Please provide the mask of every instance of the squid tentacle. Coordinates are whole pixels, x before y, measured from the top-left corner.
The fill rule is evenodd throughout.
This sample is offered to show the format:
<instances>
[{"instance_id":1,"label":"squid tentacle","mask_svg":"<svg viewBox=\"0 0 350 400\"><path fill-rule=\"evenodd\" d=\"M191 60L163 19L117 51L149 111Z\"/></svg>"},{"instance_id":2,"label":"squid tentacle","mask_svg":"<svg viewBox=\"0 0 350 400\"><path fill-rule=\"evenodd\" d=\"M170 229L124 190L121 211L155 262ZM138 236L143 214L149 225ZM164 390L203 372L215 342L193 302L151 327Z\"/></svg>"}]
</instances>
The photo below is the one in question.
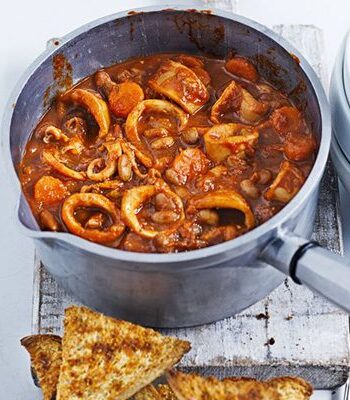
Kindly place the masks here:
<instances>
[{"instance_id":1,"label":"squid tentacle","mask_svg":"<svg viewBox=\"0 0 350 400\"><path fill-rule=\"evenodd\" d=\"M44 149L42 153L42 160L48 164L57 171L66 176L72 178L76 180L85 180L86 176L85 172L81 171L76 171L66 166L60 159L60 155L57 149L52 149L51 151L47 149Z\"/></svg>"},{"instance_id":2,"label":"squid tentacle","mask_svg":"<svg viewBox=\"0 0 350 400\"><path fill-rule=\"evenodd\" d=\"M103 158L97 158L90 162L87 169L87 174L88 178L94 181L100 182L110 178L117 170L117 162L122 153L122 149L119 141L117 141L110 143L107 142L102 146L107 149L108 154L106 162ZM105 161L105 167L101 170L99 172L95 172L95 168Z\"/></svg>"},{"instance_id":3,"label":"squid tentacle","mask_svg":"<svg viewBox=\"0 0 350 400\"><path fill-rule=\"evenodd\" d=\"M50 124L46 125L45 125L40 128L38 133L45 143L49 143L53 140L58 141L65 143L69 141L69 137L65 134L64 134L62 130L55 126Z\"/></svg>"}]
</instances>

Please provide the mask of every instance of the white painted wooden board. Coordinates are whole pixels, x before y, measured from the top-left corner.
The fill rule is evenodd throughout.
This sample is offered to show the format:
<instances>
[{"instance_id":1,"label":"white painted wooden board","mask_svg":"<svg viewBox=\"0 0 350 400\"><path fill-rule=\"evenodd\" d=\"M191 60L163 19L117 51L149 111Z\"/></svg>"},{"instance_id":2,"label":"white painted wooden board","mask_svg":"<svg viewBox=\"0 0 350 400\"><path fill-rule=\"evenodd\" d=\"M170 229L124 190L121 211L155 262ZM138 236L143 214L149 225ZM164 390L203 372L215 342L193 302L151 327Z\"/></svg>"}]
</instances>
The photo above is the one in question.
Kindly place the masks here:
<instances>
[{"instance_id":1,"label":"white painted wooden board","mask_svg":"<svg viewBox=\"0 0 350 400\"><path fill-rule=\"evenodd\" d=\"M212 7L228 11L236 11L237 9L237 4L238 0L204 0L203 3L210 8Z\"/></svg>"},{"instance_id":2,"label":"white painted wooden board","mask_svg":"<svg viewBox=\"0 0 350 400\"><path fill-rule=\"evenodd\" d=\"M215 323L194 328L165 330L164 333L188 339L192 342L192 350L183 360L180 366L185 369L218 376L239 375L253 376L262 379L278 375L299 375L310 381L317 388L329 389L344 384L348 378L350 360L349 349L349 325L348 316L332 305L306 288L296 285L288 279L283 284L266 298L238 315ZM34 284L33 331L44 333L50 332L61 333L63 310L68 305L74 303L57 285L37 259ZM338 198L337 182L332 166L329 164L322 186L314 236L321 244L337 252L342 252L342 243L337 204ZM306 56L321 78L325 83L325 74L322 57L322 34L316 27L295 25L297 26L276 26L275 30L289 40ZM234 3L224 0L217 2L228 10ZM213 1L207 0L208 5L213 6Z\"/></svg>"}]
</instances>

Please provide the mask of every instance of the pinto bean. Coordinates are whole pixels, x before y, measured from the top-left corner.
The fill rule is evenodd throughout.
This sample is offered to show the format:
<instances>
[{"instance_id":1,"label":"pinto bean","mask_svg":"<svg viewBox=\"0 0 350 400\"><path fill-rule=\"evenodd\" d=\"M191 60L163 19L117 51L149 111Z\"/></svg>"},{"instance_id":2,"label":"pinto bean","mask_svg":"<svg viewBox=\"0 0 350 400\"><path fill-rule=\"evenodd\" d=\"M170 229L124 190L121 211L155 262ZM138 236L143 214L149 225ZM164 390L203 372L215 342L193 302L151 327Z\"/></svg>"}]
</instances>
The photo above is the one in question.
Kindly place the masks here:
<instances>
[{"instance_id":1,"label":"pinto bean","mask_svg":"<svg viewBox=\"0 0 350 400\"><path fill-rule=\"evenodd\" d=\"M262 169L259 171L254 172L250 179L252 182L260 184L267 184L272 178L272 173L270 170L266 169Z\"/></svg>"},{"instance_id":2,"label":"pinto bean","mask_svg":"<svg viewBox=\"0 0 350 400\"><path fill-rule=\"evenodd\" d=\"M55 232L59 230L59 223L56 218L51 212L47 210L43 210L40 214L40 221L43 228Z\"/></svg>"},{"instance_id":3,"label":"pinto bean","mask_svg":"<svg viewBox=\"0 0 350 400\"><path fill-rule=\"evenodd\" d=\"M283 203L287 203L289 200L290 202L291 196L290 194L285 188L281 187L277 187L274 194L275 196L274 200L279 201Z\"/></svg>"},{"instance_id":4,"label":"pinto bean","mask_svg":"<svg viewBox=\"0 0 350 400\"><path fill-rule=\"evenodd\" d=\"M203 209L198 212L199 221L208 225L214 226L218 225L219 221L219 217L218 213L214 210L208 209Z\"/></svg>"},{"instance_id":5,"label":"pinto bean","mask_svg":"<svg viewBox=\"0 0 350 400\"><path fill-rule=\"evenodd\" d=\"M167 197L164 193L161 192L156 195L154 200L156 209L160 211L167 210L171 210L175 209L175 205L173 201Z\"/></svg>"},{"instance_id":6,"label":"pinto bean","mask_svg":"<svg viewBox=\"0 0 350 400\"><path fill-rule=\"evenodd\" d=\"M87 221L84 227L88 229L100 229L102 228L105 221L105 218L103 214L101 213L94 213Z\"/></svg>"},{"instance_id":7,"label":"pinto bean","mask_svg":"<svg viewBox=\"0 0 350 400\"><path fill-rule=\"evenodd\" d=\"M251 180L247 179L246 179L242 181L241 181L240 185L241 189L244 193L244 194L253 199L257 199L260 195L260 191L259 190Z\"/></svg>"},{"instance_id":8,"label":"pinto bean","mask_svg":"<svg viewBox=\"0 0 350 400\"><path fill-rule=\"evenodd\" d=\"M144 136L151 139L152 138L156 138L165 137L169 135L169 131L165 128L160 127L158 128L154 128L146 129L143 133Z\"/></svg>"},{"instance_id":9,"label":"pinto bean","mask_svg":"<svg viewBox=\"0 0 350 400\"><path fill-rule=\"evenodd\" d=\"M181 136L184 142L188 144L194 144L198 141L199 137L199 136L198 132L196 128L193 127L186 130L181 133Z\"/></svg>"},{"instance_id":10,"label":"pinto bean","mask_svg":"<svg viewBox=\"0 0 350 400\"><path fill-rule=\"evenodd\" d=\"M155 140L151 143L151 147L156 150L164 149L169 148L174 145L175 141L171 136L166 136L168 137L160 138Z\"/></svg>"},{"instance_id":11,"label":"pinto bean","mask_svg":"<svg viewBox=\"0 0 350 400\"><path fill-rule=\"evenodd\" d=\"M130 161L126 154L124 154L120 156L118 160L118 172L120 179L121 179L125 182L130 180L132 177L132 166Z\"/></svg>"},{"instance_id":12,"label":"pinto bean","mask_svg":"<svg viewBox=\"0 0 350 400\"><path fill-rule=\"evenodd\" d=\"M163 210L165 211L159 211L152 214L151 218L153 222L160 224L166 224L175 222L179 219L179 215L176 212L168 210Z\"/></svg>"},{"instance_id":13,"label":"pinto bean","mask_svg":"<svg viewBox=\"0 0 350 400\"><path fill-rule=\"evenodd\" d=\"M171 168L165 171L165 176L167 180L171 183L179 186L182 184L179 176L175 170Z\"/></svg>"}]
</instances>

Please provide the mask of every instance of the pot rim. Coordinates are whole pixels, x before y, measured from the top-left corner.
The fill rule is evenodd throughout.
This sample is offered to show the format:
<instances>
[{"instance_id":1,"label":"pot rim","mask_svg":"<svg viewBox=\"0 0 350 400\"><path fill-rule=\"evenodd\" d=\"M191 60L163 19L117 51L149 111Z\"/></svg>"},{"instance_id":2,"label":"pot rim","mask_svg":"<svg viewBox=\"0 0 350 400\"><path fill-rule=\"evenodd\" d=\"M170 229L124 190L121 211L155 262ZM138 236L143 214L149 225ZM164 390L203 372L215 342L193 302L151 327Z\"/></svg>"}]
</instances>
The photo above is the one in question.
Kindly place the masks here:
<instances>
[{"instance_id":1,"label":"pot rim","mask_svg":"<svg viewBox=\"0 0 350 400\"><path fill-rule=\"evenodd\" d=\"M169 5L165 6L150 6L131 9L100 18L83 25L60 38L60 45L48 48L28 67L16 85L6 105L2 125L1 147L3 148L5 163L12 182L16 182L16 188L20 199L17 205L16 222L20 229L25 235L37 240L44 239L59 241L71 247L75 247L82 251L115 260L130 262L142 262L146 264L155 264L178 263L201 259L210 257L240 248L246 243L259 240L269 231L277 229L284 222L289 219L293 211L300 209L321 179L328 157L331 140L331 127L330 112L324 88L316 74L310 65L297 49L267 27L247 18L231 12L210 8L212 15L236 21L258 31L273 40L279 46L288 52L297 56L300 61L299 65L311 83L317 99L321 117L321 129L322 133L318 153L312 169L303 186L295 197L280 211L266 222L241 236L226 242L201 249L184 252L163 254L155 253L145 253L131 252L112 248L91 242L70 233L60 232L35 231L23 225L18 216L20 204L23 194L12 158L10 147L10 131L12 117L16 102L29 78L45 59L68 42L83 33L105 23L128 16L132 18L130 11L137 13L159 12L168 10L175 11L188 11L188 5Z\"/></svg>"}]
</instances>

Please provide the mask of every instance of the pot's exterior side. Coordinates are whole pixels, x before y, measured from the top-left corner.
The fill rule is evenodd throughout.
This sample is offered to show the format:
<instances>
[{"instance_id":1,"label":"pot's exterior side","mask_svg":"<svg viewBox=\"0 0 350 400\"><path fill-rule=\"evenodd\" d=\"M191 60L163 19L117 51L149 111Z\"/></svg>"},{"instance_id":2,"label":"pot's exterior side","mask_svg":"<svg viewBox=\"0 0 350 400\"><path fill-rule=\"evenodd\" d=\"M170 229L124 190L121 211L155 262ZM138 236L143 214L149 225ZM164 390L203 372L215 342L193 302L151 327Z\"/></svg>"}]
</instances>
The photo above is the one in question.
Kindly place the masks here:
<instances>
[{"instance_id":1,"label":"pot's exterior side","mask_svg":"<svg viewBox=\"0 0 350 400\"><path fill-rule=\"evenodd\" d=\"M44 239L36 240L36 247L41 260L49 271L66 291L82 303L108 314L149 326L158 327L177 327L192 326L212 322L235 314L239 312L263 298L283 281L284 276L274 268L261 262L257 258L264 246L273 236L273 232L268 232L262 241L253 242L241 249L236 249L217 256L210 257L197 261L191 265L167 264L163 269L160 264L156 269L143 262L141 253L138 262L131 263L119 260L120 261L78 250L73 246L56 240ZM317 203L317 190L306 204L301 212L297 214L283 227L305 237L310 237Z\"/></svg>"},{"instance_id":2,"label":"pot's exterior side","mask_svg":"<svg viewBox=\"0 0 350 400\"><path fill-rule=\"evenodd\" d=\"M126 252L97 245L66 233L40 232L25 200L21 198L18 212L20 228L28 235L34 238L39 256L46 267L67 291L83 303L106 313L147 325L162 327L190 326L210 322L235 314L264 297L283 280L283 275L271 267L258 261L259 254L266 244L275 237L279 229L287 229L305 237L311 234L317 202L318 187L327 159L330 140L330 128L327 104L321 85L311 68L298 52L266 28L242 17L218 11L212 14L172 10L160 11L153 8L144 13L110 16L81 28L65 37L57 49L50 48L33 64L17 87L8 107L3 126L4 130L2 139L9 165L17 165L30 134L58 90L70 80L74 83L98 69L129 58L160 52L184 52L198 54L208 54L223 59L231 50L256 61L260 73L278 88L290 94L297 105L304 110L314 131L320 142L320 149L313 170L295 199L269 221L235 240L199 250L176 254L142 254ZM297 54L301 61L300 66L289 53ZM57 72L57 65L64 66Z\"/></svg>"}]
</instances>

